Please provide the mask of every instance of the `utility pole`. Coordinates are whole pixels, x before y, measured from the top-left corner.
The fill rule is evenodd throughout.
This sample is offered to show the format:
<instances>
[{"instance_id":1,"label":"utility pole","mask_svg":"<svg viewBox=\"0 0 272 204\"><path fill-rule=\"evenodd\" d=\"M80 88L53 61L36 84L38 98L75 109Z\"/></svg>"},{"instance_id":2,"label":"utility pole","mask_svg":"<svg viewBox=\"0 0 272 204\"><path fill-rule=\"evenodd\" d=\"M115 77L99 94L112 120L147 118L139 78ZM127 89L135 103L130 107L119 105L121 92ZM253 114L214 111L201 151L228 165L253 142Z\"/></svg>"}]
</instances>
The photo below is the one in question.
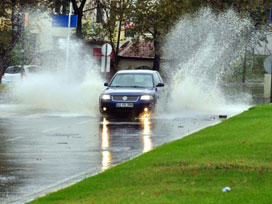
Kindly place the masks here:
<instances>
[{"instance_id":1,"label":"utility pole","mask_svg":"<svg viewBox=\"0 0 272 204\"><path fill-rule=\"evenodd\" d=\"M246 71L247 57L247 46L246 46L244 55L243 70L242 82L245 83Z\"/></svg>"},{"instance_id":2,"label":"utility pole","mask_svg":"<svg viewBox=\"0 0 272 204\"><path fill-rule=\"evenodd\" d=\"M120 17L119 21L118 36L116 49L115 58L115 66L117 66L118 62L118 56L119 52L120 40L121 32L123 17L123 8L124 10L123 3L122 5L123 0L120 0Z\"/></svg>"},{"instance_id":3,"label":"utility pole","mask_svg":"<svg viewBox=\"0 0 272 204\"><path fill-rule=\"evenodd\" d=\"M21 43L21 77L23 77L24 72L25 56L25 42L24 44L25 36L25 14L22 12L20 12L19 15L20 21L19 19L20 23Z\"/></svg>"}]
</instances>

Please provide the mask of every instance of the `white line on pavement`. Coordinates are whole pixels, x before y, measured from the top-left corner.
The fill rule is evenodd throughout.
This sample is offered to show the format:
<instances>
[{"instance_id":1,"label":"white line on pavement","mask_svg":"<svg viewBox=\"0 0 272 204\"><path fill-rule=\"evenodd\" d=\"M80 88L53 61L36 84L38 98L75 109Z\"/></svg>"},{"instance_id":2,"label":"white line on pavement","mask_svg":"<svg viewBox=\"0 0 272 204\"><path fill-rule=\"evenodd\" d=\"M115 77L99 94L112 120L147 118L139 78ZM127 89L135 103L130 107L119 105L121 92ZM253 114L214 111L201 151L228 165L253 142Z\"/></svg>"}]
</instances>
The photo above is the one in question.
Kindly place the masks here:
<instances>
[{"instance_id":1,"label":"white line on pavement","mask_svg":"<svg viewBox=\"0 0 272 204\"><path fill-rule=\"evenodd\" d=\"M79 125L87 123L91 121L92 120L86 120L84 121L78 122L77 124Z\"/></svg>"},{"instance_id":2,"label":"white line on pavement","mask_svg":"<svg viewBox=\"0 0 272 204\"><path fill-rule=\"evenodd\" d=\"M60 129L61 128L53 128L51 129L44 130L41 132L45 133L53 131Z\"/></svg>"},{"instance_id":3,"label":"white line on pavement","mask_svg":"<svg viewBox=\"0 0 272 204\"><path fill-rule=\"evenodd\" d=\"M8 142L18 140L24 138L22 137L18 137L14 138L7 140L5 141Z\"/></svg>"}]
</instances>

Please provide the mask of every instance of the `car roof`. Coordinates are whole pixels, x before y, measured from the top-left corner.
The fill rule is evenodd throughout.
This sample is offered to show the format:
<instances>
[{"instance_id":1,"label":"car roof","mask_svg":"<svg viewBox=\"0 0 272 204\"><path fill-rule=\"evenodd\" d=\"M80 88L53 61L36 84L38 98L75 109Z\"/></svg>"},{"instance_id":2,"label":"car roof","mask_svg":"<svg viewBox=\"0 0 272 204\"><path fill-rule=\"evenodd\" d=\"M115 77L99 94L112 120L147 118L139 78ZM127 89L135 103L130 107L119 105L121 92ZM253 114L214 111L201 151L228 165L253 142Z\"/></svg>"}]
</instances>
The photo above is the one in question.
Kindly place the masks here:
<instances>
[{"instance_id":1,"label":"car roof","mask_svg":"<svg viewBox=\"0 0 272 204\"><path fill-rule=\"evenodd\" d=\"M24 68L33 67L40 67L37 65L24 65ZM7 67L8 68L18 67L22 67L22 65L15 65Z\"/></svg>"},{"instance_id":2,"label":"car roof","mask_svg":"<svg viewBox=\"0 0 272 204\"><path fill-rule=\"evenodd\" d=\"M136 73L136 74L140 73L149 74L153 74L157 72L158 71L152 70L121 70L117 72L118 74L121 73Z\"/></svg>"}]
</instances>

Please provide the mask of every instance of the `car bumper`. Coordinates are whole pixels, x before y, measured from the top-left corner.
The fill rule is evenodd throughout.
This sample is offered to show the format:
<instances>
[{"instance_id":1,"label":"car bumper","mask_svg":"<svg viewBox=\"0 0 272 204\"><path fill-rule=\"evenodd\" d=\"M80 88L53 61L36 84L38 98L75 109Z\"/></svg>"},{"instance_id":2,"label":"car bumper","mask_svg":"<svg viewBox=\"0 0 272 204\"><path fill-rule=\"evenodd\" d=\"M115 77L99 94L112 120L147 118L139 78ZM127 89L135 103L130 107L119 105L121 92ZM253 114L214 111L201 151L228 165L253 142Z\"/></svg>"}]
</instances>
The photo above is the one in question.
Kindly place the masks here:
<instances>
[{"instance_id":1,"label":"car bumper","mask_svg":"<svg viewBox=\"0 0 272 204\"><path fill-rule=\"evenodd\" d=\"M118 105L117 104L121 102L112 102L100 101L100 112L103 113L107 114L108 113L132 113L130 112L139 113L137 114L144 112L145 110L148 111L153 111L155 105L154 101L144 101L136 103L131 102L133 103L127 102L134 105L132 106L134 107L118 107Z\"/></svg>"}]
</instances>

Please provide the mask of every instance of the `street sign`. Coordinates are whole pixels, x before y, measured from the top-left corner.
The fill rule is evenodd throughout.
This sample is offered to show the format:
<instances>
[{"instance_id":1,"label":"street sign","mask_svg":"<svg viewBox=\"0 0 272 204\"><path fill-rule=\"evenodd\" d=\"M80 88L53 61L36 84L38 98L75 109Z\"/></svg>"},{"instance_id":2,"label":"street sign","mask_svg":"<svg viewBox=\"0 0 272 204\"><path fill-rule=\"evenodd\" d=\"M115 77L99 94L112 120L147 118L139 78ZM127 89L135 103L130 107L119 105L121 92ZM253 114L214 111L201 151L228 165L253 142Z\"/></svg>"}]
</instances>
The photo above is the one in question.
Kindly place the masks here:
<instances>
[{"instance_id":1,"label":"street sign","mask_svg":"<svg viewBox=\"0 0 272 204\"><path fill-rule=\"evenodd\" d=\"M103 56L101 59L101 72L110 72L110 57L108 56Z\"/></svg>"},{"instance_id":2,"label":"street sign","mask_svg":"<svg viewBox=\"0 0 272 204\"><path fill-rule=\"evenodd\" d=\"M102 46L101 51L104 56L102 56L101 67L101 72L110 72L110 56L112 52L112 48L110 44L107 43Z\"/></svg>"},{"instance_id":3,"label":"street sign","mask_svg":"<svg viewBox=\"0 0 272 204\"><path fill-rule=\"evenodd\" d=\"M55 27L68 27L69 21L69 15L53 15L52 18L52 26ZM71 15L71 20L70 27L72 28L76 28L77 26L77 15Z\"/></svg>"},{"instance_id":4,"label":"street sign","mask_svg":"<svg viewBox=\"0 0 272 204\"><path fill-rule=\"evenodd\" d=\"M103 45L101 51L104 56L110 56L112 51L112 48L110 44L108 43L107 43Z\"/></svg>"},{"instance_id":5,"label":"street sign","mask_svg":"<svg viewBox=\"0 0 272 204\"><path fill-rule=\"evenodd\" d=\"M272 66L272 55L268 56L264 61L264 67L267 72L267 73L271 74L272 72L271 73L272 69L271 70Z\"/></svg>"},{"instance_id":6,"label":"street sign","mask_svg":"<svg viewBox=\"0 0 272 204\"><path fill-rule=\"evenodd\" d=\"M102 56L101 67L101 72L110 72L110 56L112 52L112 48L110 44L107 43L103 45L101 49L101 51L104 56Z\"/></svg>"}]
</instances>

